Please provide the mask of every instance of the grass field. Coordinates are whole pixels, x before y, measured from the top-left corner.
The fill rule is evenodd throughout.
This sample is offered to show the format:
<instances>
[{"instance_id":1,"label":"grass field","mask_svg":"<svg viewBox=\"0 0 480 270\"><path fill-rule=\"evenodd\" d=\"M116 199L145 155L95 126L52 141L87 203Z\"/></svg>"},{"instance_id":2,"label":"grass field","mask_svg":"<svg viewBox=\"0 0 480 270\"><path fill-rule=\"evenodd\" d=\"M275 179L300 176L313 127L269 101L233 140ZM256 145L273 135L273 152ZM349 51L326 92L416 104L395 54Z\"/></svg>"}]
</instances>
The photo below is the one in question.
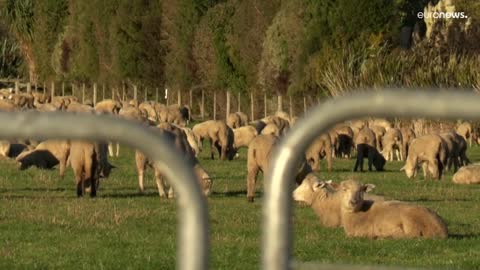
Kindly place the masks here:
<instances>
[{"instance_id":1,"label":"grass field","mask_svg":"<svg viewBox=\"0 0 480 270\"><path fill-rule=\"evenodd\" d=\"M139 195L132 151L123 147L120 158L114 158L111 162L117 166L109 179L102 182L98 198L76 198L71 168L63 180L59 178L57 170L44 171L34 168L19 172L10 160L0 160L0 269L171 269L175 268L176 235L177 227L174 201L158 198L151 171L147 179L147 195ZM311 261L334 263L400 266L440 269L480 269L480 186L462 186L451 184L451 172L440 182L407 179L399 170L401 162L388 163L385 172L358 173L359 180L376 184L376 192L389 198L407 201L427 206L438 212L448 223L451 236L445 240L384 240L350 239L345 237L342 229L323 229L310 207L295 206L294 258L298 261ZM229 162L207 160L206 150L200 157L201 162L215 179L213 193L208 199L211 230L210 269L258 269L260 260L261 198L254 203L246 203L246 151L242 150L240 159ZM354 160L335 160L333 173L318 173L322 179L341 180L350 175ZM469 156L474 161L480 161L480 148L469 149ZM258 196L262 194L261 179L258 186Z\"/></svg>"}]
</instances>

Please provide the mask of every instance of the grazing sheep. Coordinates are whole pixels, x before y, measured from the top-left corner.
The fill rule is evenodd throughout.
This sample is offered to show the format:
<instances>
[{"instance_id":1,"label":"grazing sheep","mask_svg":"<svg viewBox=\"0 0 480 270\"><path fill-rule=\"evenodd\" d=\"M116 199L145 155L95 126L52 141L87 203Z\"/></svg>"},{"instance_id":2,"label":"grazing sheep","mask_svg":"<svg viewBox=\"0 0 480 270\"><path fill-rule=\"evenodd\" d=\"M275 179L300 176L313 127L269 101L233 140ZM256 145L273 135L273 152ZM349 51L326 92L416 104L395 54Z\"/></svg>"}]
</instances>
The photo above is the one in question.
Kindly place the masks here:
<instances>
[{"instance_id":1,"label":"grazing sheep","mask_svg":"<svg viewBox=\"0 0 480 270\"><path fill-rule=\"evenodd\" d=\"M227 118L227 122L226 120L227 126L228 126L232 129L238 128L242 126L242 119L241 119L239 114L235 113L230 113Z\"/></svg>"},{"instance_id":2,"label":"grazing sheep","mask_svg":"<svg viewBox=\"0 0 480 270\"><path fill-rule=\"evenodd\" d=\"M122 104L118 101L110 99L106 99L97 103L94 108L95 108L95 111L103 113L107 113L117 115L122 107Z\"/></svg>"},{"instance_id":3,"label":"grazing sheep","mask_svg":"<svg viewBox=\"0 0 480 270\"><path fill-rule=\"evenodd\" d=\"M480 165L468 165L470 166L465 166L461 168L453 175L452 182L458 184L480 184Z\"/></svg>"},{"instance_id":4,"label":"grazing sheep","mask_svg":"<svg viewBox=\"0 0 480 270\"><path fill-rule=\"evenodd\" d=\"M367 127L365 127L359 131L355 139L355 143L357 148L357 156L353 171L357 171L359 166L361 171L363 171L363 160L366 156L368 159L368 170L372 172L372 164L377 171L382 171L386 162L385 159L376 148L376 142L375 135L373 131Z\"/></svg>"},{"instance_id":5,"label":"grazing sheep","mask_svg":"<svg viewBox=\"0 0 480 270\"><path fill-rule=\"evenodd\" d=\"M272 135L278 137L280 136L280 131L278 127L273 123L269 123L262 129L261 134L268 135Z\"/></svg>"},{"instance_id":6,"label":"grazing sheep","mask_svg":"<svg viewBox=\"0 0 480 270\"><path fill-rule=\"evenodd\" d=\"M270 135L266 135L260 134L253 139L250 144L248 149L247 166L247 199L250 203L254 201L256 179L259 171L262 171L265 179L274 146L276 145L279 139L277 137ZM298 168L300 168L297 172L295 180L297 184L300 184L307 175L312 172L311 168L305 160L303 160ZM264 187L268 184L264 182Z\"/></svg>"},{"instance_id":7,"label":"grazing sheep","mask_svg":"<svg viewBox=\"0 0 480 270\"><path fill-rule=\"evenodd\" d=\"M327 181L320 181L314 174L309 174L302 183L293 191L293 199L298 202L302 202L309 206L313 209L323 226L328 227L340 227L342 223L341 220L341 212L340 208L341 204L341 193L339 192L340 185L329 180ZM381 201L385 200L384 197L368 193L369 194L365 194L365 199L373 201Z\"/></svg>"},{"instance_id":8,"label":"grazing sheep","mask_svg":"<svg viewBox=\"0 0 480 270\"><path fill-rule=\"evenodd\" d=\"M434 179L441 179L443 169L447 158L447 148L446 143L439 135L433 134L428 134L414 139L410 145L408 157L405 164L400 170L405 172L408 178L415 177L417 172L417 166L422 165L425 180L430 173Z\"/></svg>"},{"instance_id":9,"label":"grazing sheep","mask_svg":"<svg viewBox=\"0 0 480 270\"><path fill-rule=\"evenodd\" d=\"M32 94L34 97L34 104L36 107L36 104L41 103L41 104L50 103L51 100L51 96L48 94L46 94L38 92L33 92Z\"/></svg>"},{"instance_id":10,"label":"grazing sheep","mask_svg":"<svg viewBox=\"0 0 480 270\"><path fill-rule=\"evenodd\" d=\"M447 162L444 167L444 169L451 170L453 163L454 172L456 172L460 166L467 165L469 161L466 155L467 142L463 137L454 132L445 133L439 134L446 143L447 151Z\"/></svg>"},{"instance_id":11,"label":"grazing sheep","mask_svg":"<svg viewBox=\"0 0 480 270\"><path fill-rule=\"evenodd\" d=\"M24 170L29 168L31 166L35 166L39 168L50 169L59 164L59 175L63 178L66 170L67 162L68 157L70 153L70 142L66 140L48 140L40 143L32 150L23 152L16 157L16 161L20 163L20 170Z\"/></svg>"},{"instance_id":12,"label":"grazing sheep","mask_svg":"<svg viewBox=\"0 0 480 270\"><path fill-rule=\"evenodd\" d=\"M244 113L239 111L240 112L236 112L236 113L240 118L241 122L240 123L240 127L246 126L248 123L248 118L247 114Z\"/></svg>"},{"instance_id":13,"label":"grazing sheep","mask_svg":"<svg viewBox=\"0 0 480 270\"><path fill-rule=\"evenodd\" d=\"M334 131L338 134L338 137L337 142L335 147L336 149L335 151L339 157L350 158L351 154L351 151L354 146L353 137L354 139L354 133L351 127L343 124L341 124L334 127Z\"/></svg>"},{"instance_id":14,"label":"grazing sheep","mask_svg":"<svg viewBox=\"0 0 480 270\"><path fill-rule=\"evenodd\" d=\"M171 141L175 146L184 156L185 162L192 165L194 171L201 186L205 196L207 196L211 193L212 182L208 174L195 157L193 152L187 140L187 136L181 128L167 123L159 124L155 130L164 135L164 138ZM154 168L155 178L160 198L161 197L174 198L174 193L173 188L171 185L167 194L166 188L166 182L159 167L154 165L145 155L139 151L136 151L135 156L136 165L138 176L139 189L142 194L144 191L144 177L147 166Z\"/></svg>"},{"instance_id":15,"label":"grazing sheep","mask_svg":"<svg viewBox=\"0 0 480 270\"><path fill-rule=\"evenodd\" d=\"M283 111L278 111L276 112L275 112L274 116L279 117L285 120L290 124L292 124L291 121L290 115L287 113Z\"/></svg>"},{"instance_id":16,"label":"grazing sheep","mask_svg":"<svg viewBox=\"0 0 480 270\"><path fill-rule=\"evenodd\" d=\"M440 216L430 209L420 206L397 201L372 201L364 200L364 193L371 189L371 185L365 185L353 180L348 180L340 183L341 203L341 215L342 225L347 236L351 237L384 238L444 238L448 237L448 231L447 226Z\"/></svg>"},{"instance_id":17,"label":"grazing sheep","mask_svg":"<svg viewBox=\"0 0 480 270\"><path fill-rule=\"evenodd\" d=\"M253 139L258 135L256 130L254 127L250 126L244 126L239 128L233 129L234 137L234 142L233 146L236 150L237 149L241 147L248 147Z\"/></svg>"},{"instance_id":18,"label":"grazing sheep","mask_svg":"<svg viewBox=\"0 0 480 270\"><path fill-rule=\"evenodd\" d=\"M384 149L383 149L382 153L387 161L393 161L394 159L394 153L396 153L397 160L404 160L404 155L403 155L405 152L403 148L403 139L402 134L400 130L396 128L390 128L385 134L382 140L383 142L382 144Z\"/></svg>"},{"instance_id":19,"label":"grazing sheep","mask_svg":"<svg viewBox=\"0 0 480 270\"><path fill-rule=\"evenodd\" d=\"M470 148L472 145L473 129L471 124L468 122L464 122L460 124L459 124L456 129L456 132L460 135L467 141L468 141Z\"/></svg>"},{"instance_id":20,"label":"grazing sheep","mask_svg":"<svg viewBox=\"0 0 480 270\"><path fill-rule=\"evenodd\" d=\"M281 136L285 134L289 129L290 125L288 121L280 117L276 116L269 116L265 118L264 118L258 122L256 126L257 132L258 134L262 134L262 130L269 124L273 124L274 125L278 128L279 134Z\"/></svg>"},{"instance_id":21,"label":"grazing sheep","mask_svg":"<svg viewBox=\"0 0 480 270\"><path fill-rule=\"evenodd\" d=\"M380 126L370 126L370 129L374 132L376 140L376 147L379 152L383 152L382 151L384 147L382 138L383 138L386 133L386 129L384 127Z\"/></svg>"},{"instance_id":22,"label":"grazing sheep","mask_svg":"<svg viewBox=\"0 0 480 270\"><path fill-rule=\"evenodd\" d=\"M328 133L322 135L315 139L306 152L306 159L310 166L315 171L320 169L320 159L325 158L327 162L327 168L330 173L332 170L332 145L330 137Z\"/></svg>"},{"instance_id":23,"label":"grazing sheep","mask_svg":"<svg viewBox=\"0 0 480 270\"><path fill-rule=\"evenodd\" d=\"M194 153L194 156L197 157L200 152L198 144L198 139L190 128L184 127L179 127L182 129L186 136L188 142Z\"/></svg>"},{"instance_id":24,"label":"grazing sheep","mask_svg":"<svg viewBox=\"0 0 480 270\"><path fill-rule=\"evenodd\" d=\"M95 142L95 143L83 141L72 141L70 149L70 163L74 173L77 193L78 198L84 195L86 188L90 187L90 196L95 198L99 185L99 178L108 178L111 171L115 167L108 162L108 145L105 143Z\"/></svg>"},{"instance_id":25,"label":"grazing sheep","mask_svg":"<svg viewBox=\"0 0 480 270\"><path fill-rule=\"evenodd\" d=\"M141 110L145 111L148 119L153 122L155 123L159 121L159 118L156 110L155 109L154 105L148 102L142 102L144 103L140 103L138 108Z\"/></svg>"},{"instance_id":26,"label":"grazing sheep","mask_svg":"<svg viewBox=\"0 0 480 270\"><path fill-rule=\"evenodd\" d=\"M197 136L200 148L201 147L203 140L207 138L210 140L211 154L211 158L214 159L215 147L216 147L222 160L229 159L227 160L232 160L236 153L236 152L233 146L234 140L234 136L233 132L224 122L216 120L209 120L204 122L197 124L192 128L193 133Z\"/></svg>"},{"instance_id":27,"label":"grazing sheep","mask_svg":"<svg viewBox=\"0 0 480 270\"><path fill-rule=\"evenodd\" d=\"M400 129L403 141L403 146L402 148L403 152L403 156L404 160L406 160L408 156L409 148L411 143L416 137L415 133L414 133L413 129L412 129L408 127L404 127Z\"/></svg>"},{"instance_id":28,"label":"grazing sheep","mask_svg":"<svg viewBox=\"0 0 480 270\"><path fill-rule=\"evenodd\" d=\"M30 109L34 108L34 96L30 94L25 94L21 93L23 94L10 94L8 98L9 99L10 99L15 106L19 108L23 108Z\"/></svg>"},{"instance_id":29,"label":"grazing sheep","mask_svg":"<svg viewBox=\"0 0 480 270\"><path fill-rule=\"evenodd\" d=\"M176 104L168 106L168 107L164 105L160 104L156 105L154 105L154 107L157 112L158 117L160 121L160 122L164 122L171 123L184 127L185 126L188 119L188 111L185 107L181 107Z\"/></svg>"},{"instance_id":30,"label":"grazing sheep","mask_svg":"<svg viewBox=\"0 0 480 270\"><path fill-rule=\"evenodd\" d=\"M382 127L387 131L391 128L393 128L393 124L389 121L387 119L379 118L374 118L376 119L371 119L368 121L368 125L371 129L373 126L377 126Z\"/></svg>"}]
</instances>

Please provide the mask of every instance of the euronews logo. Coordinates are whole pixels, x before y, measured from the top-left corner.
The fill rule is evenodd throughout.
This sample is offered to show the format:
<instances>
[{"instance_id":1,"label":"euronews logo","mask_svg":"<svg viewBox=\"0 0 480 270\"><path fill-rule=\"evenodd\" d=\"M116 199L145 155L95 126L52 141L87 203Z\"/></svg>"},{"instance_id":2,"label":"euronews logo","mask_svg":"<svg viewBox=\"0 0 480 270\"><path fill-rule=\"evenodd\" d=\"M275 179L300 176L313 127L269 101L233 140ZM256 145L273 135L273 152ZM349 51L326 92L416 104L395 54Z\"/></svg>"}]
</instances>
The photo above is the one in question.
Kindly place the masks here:
<instances>
[{"instance_id":1,"label":"euronews logo","mask_svg":"<svg viewBox=\"0 0 480 270\"><path fill-rule=\"evenodd\" d=\"M418 11L417 16L419 19L424 19L424 18L428 19L432 18L437 19L466 19L469 17L464 13L466 12L419 12Z\"/></svg>"}]
</instances>

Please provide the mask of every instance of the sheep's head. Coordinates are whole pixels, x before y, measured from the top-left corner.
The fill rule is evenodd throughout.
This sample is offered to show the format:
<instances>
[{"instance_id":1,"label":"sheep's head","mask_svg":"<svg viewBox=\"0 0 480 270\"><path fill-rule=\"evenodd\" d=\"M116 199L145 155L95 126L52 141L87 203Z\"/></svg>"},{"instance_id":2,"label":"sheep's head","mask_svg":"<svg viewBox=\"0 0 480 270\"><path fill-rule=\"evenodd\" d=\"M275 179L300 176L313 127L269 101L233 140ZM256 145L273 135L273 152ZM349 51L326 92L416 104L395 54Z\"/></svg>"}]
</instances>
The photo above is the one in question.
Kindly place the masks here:
<instances>
[{"instance_id":1,"label":"sheep's head","mask_svg":"<svg viewBox=\"0 0 480 270\"><path fill-rule=\"evenodd\" d=\"M399 170L401 171L405 171L406 175L409 179L414 178L416 177L417 171L417 159L415 158L413 159L407 159L406 164Z\"/></svg>"},{"instance_id":2,"label":"sheep's head","mask_svg":"<svg viewBox=\"0 0 480 270\"><path fill-rule=\"evenodd\" d=\"M209 196L211 192L213 184L213 181L203 167L202 167L198 164L194 166L194 171L198 181L199 181L200 185L205 196Z\"/></svg>"},{"instance_id":3,"label":"sheep's head","mask_svg":"<svg viewBox=\"0 0 480 270\"><path fill-rule=\"evenodd\" d=\"M319 189L327 187L327 183L319 180L314 174L310 173L306 177L300 185L294 190L293 194L293 198L295 201L304 202L309 205L311 205L313 201L313 196Z\"/></svg>"},{"instance_id":4,"label":"sheep's head","mask_svg":"<svg viewBox=\"0 0 480 270\"><path fill-rule=\"evenodd\" d=\"M354 212L358 211L362 207L364 199L364 193L371 191L375 186L371 184L362 184L355 180L347 180L341 182L339 187L339 191L342 195L342 202L341 207L348 212Z\"/></svg>"}]
</instances>

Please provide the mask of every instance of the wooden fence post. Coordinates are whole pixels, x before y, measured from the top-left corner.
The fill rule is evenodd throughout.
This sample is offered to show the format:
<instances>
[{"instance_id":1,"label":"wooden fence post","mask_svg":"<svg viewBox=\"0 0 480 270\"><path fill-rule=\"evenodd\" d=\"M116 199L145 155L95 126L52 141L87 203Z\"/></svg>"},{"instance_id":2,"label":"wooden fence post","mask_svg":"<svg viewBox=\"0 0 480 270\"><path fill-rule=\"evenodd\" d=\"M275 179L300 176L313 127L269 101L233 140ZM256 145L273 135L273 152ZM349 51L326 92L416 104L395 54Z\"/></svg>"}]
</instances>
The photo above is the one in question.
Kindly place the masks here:
<instances>
[{"instance_id":1,"label":"wooden fence post","mask_svg":"<svg viewBox=\"0 0 480 270\"><path fill-rule=\"evenodd\" d=\"M30 94L32 93L31 83L29 81L27 84L27 93Z\"/></svg>"},{"instance_id":2,"label":"wooden fence post","mask_svg":"<svg viewBox=\"0 0 480 270\"><path fill-rule=\"evenodd\" d=\"M304 110L304 114L306 114L307 110L307 101L305 96L303 96Z\"/></svg>"},{"instance_id":3,"label":"wooden fence post","mask_svg":"<svg viewBox=\"0 0 480 270\"><path fill-rule=\"evenodd\" d=\"M75 96L75 85L73 82L71 85L72 96Z\"/></svg>"},{"instance_id":4,"label":"wooden fence post","mask_svg":"<svg viewBox=\"0 0 480 270\"><path fill-rule=\"evenodd\" d=\"M216 120L216 91L214 91L214 95L213 108L213 120Z\"/></svg>"},{"instance_id":5,"label":"wooden fence post","mask_svg":"<svg viewBox=\"0 0 480 270\"><path fill-rule=\"evenodd\" d=\"M230 113L230 107L231 103L230 96L230 91L228 91L230 90L226 91L226 115L225 120L227 120Z\"/></svg>"},{"instance_id":6,"label":"wooden fence post","mask_svg":"<svg viewBox=\"0 0 480 270\"><path fill-rule=\"evenodd\" d=\"M277 98L277 111L283 111L283 97L282 95L278 95Z\"/></svg>"},{"instance_id":7,"label":"wooden fence post","mask_svg":"<svg viewBox=\"0 0 480 270\"><path fill-rule=\"evenodd\" d=\"M179 89L177 93L177 105L180 106L181 106L181 90Z\"/></svg>"},{"instance_id":8,"label":"wooden fence post","mask_svg":"<svg viewBox=\"0 0 480 270\"><path fill-rule=\"evenodd\" d=\"M169 106L169 101L168 88L165 88L165 92L166 106Z\"/></svg>"},{"instance_id":9,"label":"wooden fence post","mask_svg":"<svg viewBox=\"0 0 480 270\"><path fill-rule=\"evenodd\" d=\"M201 117L203 121L205 118L205 93L203 89L202 88L201 104Z\"/></svg>"},{"instance_id":10,"label":"wooden fence post","mask_svg":"<svg viewBox=\"0 0 480 270\"><path fill-rule=\"evenodd\" d=\"M102 87L102 100L105 100L105 85L103 82Z\"/></svg>"},{"instance_id":11,"label":"wooden fence post","mask_svg":"<svg viewBox=\"0 0 480 270\"><path fill-rule=\"evenodd\" d=\"M38 90L38 83L35 83L34 89L36 93Z\"/></svg>"},{"instance_id":12,"label":"wooden fence post","mask_svg":"<svg viewBox=\"0 0 480 270\"><path fill-rule=\"evenodd\" d=\"M66 83L62 82L62 96L65 96L65 84Z\"/></svg>"},{"instance_id":13,"label":"wooden fence post","mask_svg":"<svg viewBox=\"0 0 480 270\"><path fill-rule=\"evenodd\" d=\"M293 102L291 94L289 97L289 109L290 119L294 118L293 117Z\"/></svg>"},{"instance_id":14,"label":"wooden fence post","mask_svg":"<svg viewBox=\"0 0 480 270\"><path fill-rule=\"evenodd\" d=\"M53 98L55 95L55 83L53 80L51 83L51 97Z\"/></svg>"},{"instance_id":15,"label":"wooden fence post","mask_svg":"<svg viewBox=\"0 0 480 270\"><path fill-rule=\"evenodd\" d=\"M92 103L93 101L93 106L95 106L97 102L97 83L94 83L93 86L93 98Z\"/></svg>"},{"instance_id":16,"label":"wooden fence post","mask_svg":"<svg viewBox=\"0 0 480 270\"><path fill-rule=\"evenodd\" d=\"M136 102L137 100L137 92L138 90L136 85L133 86L134 90L134 98L133 98Z\"/></svg>"},{"instance_id":17,"label":"wooden fence post","mask_svg":"<svg viewBox=\"0 0 480 270\"><path fill-rule=\"evenodd\" d=\"M250 103L251 109L251 121L253 121L255 119L254 114L254 95L252 90L250 93L250 99L251 105Z\"/></svg>"},{"instance_id":18,"label":"wooden fence post","mask_svg":"<svg viewBox=\"0 0 480 270\"><path fill-rule=\"evenodd\" d=\"M155 101L158 102L159 100L159 90L157 86L156 90Z\"/></svg>"},{"instance_id":19,"label":"wooden fence post","mask_svg":"<svg viewBox=\"0 0 480 270\"><path fill-rule=\"evenodd\" d=\"M189 106L190 110L193 110L193 106L192 108L193 102L193 89L190 89L189 92ZM189 116L190 118L190 113Z\"/></svg>"},{"instance_id":20,"label":"wooden fence post","mask_svg":"<svg viewBox=\"0 0 480 270\"><path fill-rule=\"evenodd\" d=\"M43 82L43 93L45 96L46 92L46 84L47 83Z\"/></svg>"},{"instance_id":21,"label":"wooden fence post","mask_svg":"<svg viewBox=\"0 0 480 270\"><path fill-rule=\"evenodd\" d=\"M85 83L83 83L82 88L82 104L86 103L85 102Z\"/></svg>"},{"instance_id":22,"label":"wooden fence post","mask_svg":"<svg viewBox=\"0 0 480 270\"><path fill-rule=\"evenodd\" d=\"M17 80L15 80L15 84L14 89L15 94L20 94L19 81Z\"/></svg>"},{"instance_id":23,"label":"wooden fence post","mask_svg":"<svg viewBox=\"0 0 480 270\"><path fill-rule=\"evenodd\" d=\"M126 92L125 89L125 85L122 81L122 101L125 101L126 100L125 93Z\"/></svg>"},{"instance_id":24,"label":"wooden fence post","mask_svg":"<svg viewBox=\"0 0 480 270\"><path fill-rule=\"evenodd\" d=\"M267 95L265 91L264 96L264 117L267 117Z\"/></svg>"},{"instance_id":25,"label":"wooden fence post","mask_svg":"<svg viewBox=\"0 0 480 270\"><path fill-rule=\"evenodd\" d=\"M236 111L241 112L241 92L238 92L238 101L237 99L238 104L237 108L238 110Z\"/></svg>"}]
</instances>

